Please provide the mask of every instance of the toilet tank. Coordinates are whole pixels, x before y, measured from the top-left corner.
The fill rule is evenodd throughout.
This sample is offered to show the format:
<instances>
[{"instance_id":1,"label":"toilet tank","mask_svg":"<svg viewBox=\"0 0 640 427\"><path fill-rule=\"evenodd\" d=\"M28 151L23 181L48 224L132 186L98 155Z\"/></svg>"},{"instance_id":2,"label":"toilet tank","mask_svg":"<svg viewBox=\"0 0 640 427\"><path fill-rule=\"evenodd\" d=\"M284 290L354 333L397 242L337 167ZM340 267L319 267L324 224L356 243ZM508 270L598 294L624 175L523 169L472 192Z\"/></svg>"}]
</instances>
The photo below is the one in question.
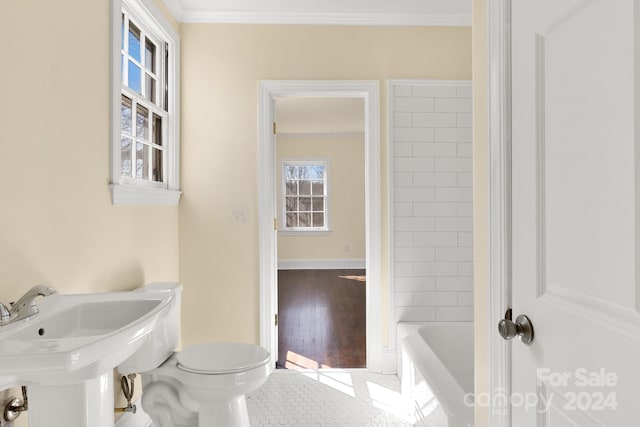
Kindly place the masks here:
<instances>
[{"instance_id":1,"label":"toilet tank","mask_svg":"<svg viewBox=\"0 0 640 427\"><path fill-rule=\"evenodd\" d=\"M117 367L119 373L125 375L131 373L141 373L158 367L172 355L178 346L180 341L181 321L181 300L182 286L180 283L168 282L160 282L156 283L151 283L135 290L132 292L170 292L174 293L174 300L167 316L159 322L150 334L141 348L128 359Z\"/></svg>"}]
</instances>

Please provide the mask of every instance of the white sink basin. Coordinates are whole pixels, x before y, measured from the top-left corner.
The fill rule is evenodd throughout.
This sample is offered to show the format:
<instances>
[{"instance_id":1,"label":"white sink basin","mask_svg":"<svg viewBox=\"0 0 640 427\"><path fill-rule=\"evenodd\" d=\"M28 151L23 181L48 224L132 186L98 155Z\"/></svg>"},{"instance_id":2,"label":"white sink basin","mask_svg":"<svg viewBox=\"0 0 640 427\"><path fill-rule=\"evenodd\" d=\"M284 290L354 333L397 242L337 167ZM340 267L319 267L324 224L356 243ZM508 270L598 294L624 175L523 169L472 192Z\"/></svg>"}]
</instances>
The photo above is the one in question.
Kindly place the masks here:
<instances>
[{"instance_id":1,"label":"white sink basin","mask_svg":"<svg viewBox=\"0 0 640 427\"><path fill-rule=\"evenodd\" d=\"M9 325L0 326L0 390L11 386L24 385L55 385L74 384L95 378L114 368L132 356L143 345L154 328L167 314L176 302L172 293L117 292L98 294L66 295L57 294L40 299L36 302L41 313Z\"/></svg>"}]
</instances>

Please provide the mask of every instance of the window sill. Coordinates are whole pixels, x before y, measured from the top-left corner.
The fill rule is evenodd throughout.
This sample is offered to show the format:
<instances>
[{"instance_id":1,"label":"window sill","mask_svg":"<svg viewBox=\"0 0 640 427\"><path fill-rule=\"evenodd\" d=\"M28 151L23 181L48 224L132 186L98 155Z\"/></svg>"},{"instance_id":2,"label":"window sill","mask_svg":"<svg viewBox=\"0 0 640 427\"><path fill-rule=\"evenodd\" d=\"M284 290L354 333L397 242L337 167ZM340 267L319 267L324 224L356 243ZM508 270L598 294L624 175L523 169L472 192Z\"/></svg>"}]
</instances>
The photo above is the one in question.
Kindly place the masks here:
<instances>
[{"instance_id":1,"label":"window sill","mask_svg":"<svg viewBox=\"0 0 640 427\"><path fill-rule=\"evenodd\" d=\"M279 235L287 236L288 235L292 236L301 235L319 235L317 236L326 235L331 235L332 231L333 230L327 229L325 230L278 230Z\"/></svg>"},{"instance_id":2,"label":"window sill","mask_svg":"<svg viewBox=\"0 0 640 427\"><path fill-rule=\"evenodd\" d=\"M182 192L177 190L173 190L133 186L132 185L112 184L110 186L112 205L137 206L177 206Z\"/></svg>"}]
</instances>

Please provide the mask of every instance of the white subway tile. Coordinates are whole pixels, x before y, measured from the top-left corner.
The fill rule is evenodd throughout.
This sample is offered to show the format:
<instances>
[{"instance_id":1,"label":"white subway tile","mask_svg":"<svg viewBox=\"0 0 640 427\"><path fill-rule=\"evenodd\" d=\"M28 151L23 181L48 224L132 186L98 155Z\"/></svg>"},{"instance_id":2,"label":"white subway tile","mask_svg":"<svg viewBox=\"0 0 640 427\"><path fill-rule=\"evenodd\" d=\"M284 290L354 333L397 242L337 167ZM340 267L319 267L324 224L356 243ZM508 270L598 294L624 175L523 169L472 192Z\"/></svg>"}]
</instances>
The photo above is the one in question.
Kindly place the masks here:
<instances>
[{"instance_id":1,"label":"white subway tile","mask_svg":"<svg viewBox=\"0 0 640 427\"><path fill-rule=\"evenodd\" d=\"M410 202L398 202L394 203L394 215L397 217L409 217L413 216L413 204Z\"/></svg>"},{"instance_id":2,"label":"white subway tile","mask_svg":"<svg viewBox=\"0 0 640 427\"><path fill-rule=\"evenodd\" d=\"M458 122L457 113L413 113L413 118L412 122L414 127L426 127L439 128L456 127Z\"/></svg>"},{"instance_id":3,"label":"white subway tile","mask_svg":"<svg viewBox=\"0 0 640 427\"><path fill-rule=\"evenodd\" d=\"M434 112L434 99L430 98L397 97L394 100L394 106L396 112L408 112L412 113L419 112ZM457 110L451 111L447 110L447 112L458 112ZM467 112L462 110L459 112Z\"/></svg>"},{"instance_id":4,"label":"white subway tile","mask_svg":"<svg viewBox=\"0 0 640 427\"><path fill-rule=\"evenodd\" d=\"M459 292L457 293L458 297L458 301L457 302L458 306L473 306L474 304L474 293L472 292Z\"/></svg>"},{"instance_id":5,"label":"white subway tile","mask_svg":"<svg viewBox=\"0 0 640 427\"><path fill-rule=\"evenodd\" d=\"M403 113L396 112L394 115L393 126L396 127L412 127L414 126L413 121L413 114L409 112L401 112Z\"/></svg>"},{"instance_id":6,"label":"white subway tile","mask_svg":"<svg viewBox=\"0 0 640 427\"><path fill-rule=\"evenodd\" d=\"M397 277L412 277L414 276L413 271L413 263L411 262L395 262L394 267L394 275Z\"/></svg>"},{"instance_id":7,"label":"white subway tile","mask_svg":"<svg viewBox=\"0 0 640 427\"><path fill-rule=\"evenodd\" d=\"M446 173L448 172L441 172L437 173L431 172L415 172L413 178L414 186L430 186L434 187L438 186L445 187L455 187L457 184L458 178L455 172Z\"/></svg>"},{"instance_id":8,"label":"white subway tile","mask_svg":"<svg viewBox=\"0 0 640 427\"><path fill-rule=\"evenodd\" d=\"M472 262L459 262L458 265L458 276L473 276L474 274L474 263Z\"/></svg>"},{"instance_id":9,"label":"white subway tile","mask_svg":"<svg viewBox=\"0 0 640 427\"><path fill-rule=\"evenodd\" d=\"M434 169L435 159L431 158L396 158L394 161L394 170L397 172L432 172Z\"/></svg>"},{"instance_id":10,"label":"white subway tile","mask_svg":"<svg viewBox=\"0 0 640 427\"><path fill-rule=\"evenodd\" d=\"M413 306L454 306L458 305L458 294L455 292L417 292L412 294L413 298Z\"/></svg>"},{"instance_id":11,"label":"white subway tile","mask_svg":"<svg viewBox=\"0 0 640 427\"><path fill-rule=\"evenodd\" d=\"M442 172L472 172L472 158L435 158L435 171Z\"/></svg>"},{"instance_id":12,"label":"white subway tile","mask_svg":"<svg viewBox=\"0 0 640 427\"><path fill-rule=\"evenodd\" d=\"M435 321L435 307L398 307L395 312L397 322L420 322Z\"/></svg>"},{"instance_id":13,"label":"white subway tile","mask_svg":"<svg viewBox=\"0 0 640 427\"><path fill-rule=\"evenodd\" d=\"M467 127L471 128L473 123L472 122L472 113L457 113L457 118L456 127L462 128Z\"/></svg>"},{"instance_id":14,"label":"white subway tile","mask_svg":"<svg viewBox=\"0 0 640 427\"><path fill-rule=\"evenodd\" d=\"M440 247L453 247L457 245L457 233L453 232L415 232L413 238L413 245L417 247L417 246Z\"/></svg>"},{"instance_id":15,"label":"white subway tile","mask_svg":"<svg viewBox=\"0 0 640 427\"><path fill-rule=\"evenodd\" d=\"M413 155L416 157L456 157L457 155L456 144L444 143L413 143Z\"/></svg>"},{"instance_id":16,"label":"white subway tile","mask_svg":"<svg viewBox=\"0 0 640 427\"><path fill-rule=\"evenodd\" d=\"M436 277L436 291L473 291L473 277Z\"/></svg>"},{"instance_id":17,"label":"white subway tile","mask_svg":"<svg viewBox=\"0 0 640 427\"><path fill-rule=\"evenodd\" d=\"M473 246L473 233L471 232L458 232L458 246L463 247Z\"/></svg>"},{"instance_id":18,"label":"white subway tile","mask_svg":"<svg viewBox=\"0 0 640 427\"><path fill-rule=\"evenodd\" d=\"M469 143L465 142L463 143L457 143L457 156L460 157L472 157L473 153L473 148L472 143Z\"/></svg>"},{"instance_id":19,"label":"white subway tile","mask_svg":"<svg viewBox=\"0 0 640 427\"><path fill-rule=\"evenodd\" d=\"M411 97L412 95L412 85L406 84L394 84L393 87L393 93L394 97Z\"/></svg>"},{"instance_id":20,"label":"white subway tile","mask_svg":"<svg viewBox=\"0 0 640 427\"><path fill-rule=\"evenodd\" d=\"M397 217L394 222L395 231L402 232L418 232L433 231L435 228L435 218L423 217Z\"/></svg>"},{"instance_id":21,"label":"white subway tile","mask_svg":"<svg viewBox=\"0 0 640 427\"><path fill-rule=\"evenodd\" d=\"M411 232L399 232L395 231L393 237L394 235L394 246L397 247L402 247L413 246L413 233Z\"/></svg>"},{"instance_id":22,"label":"white subway tile","mask_svg":"<svg viewBox=\"0 0 640 427\"><path fill-rule=\"evenodd\" d=\"M394 306L397 307L404 307L413 306L413 293L411 292L395 292L394 297Z\"/></svg>"},{"instance_id":23,"label":"white subway tile","mask_svg":"<svg viewBox=\"0 0 640 427\"><path fill-rule=\"evenodd\" d=\"M436 307L436 321L473 321L473 313L473 307Z\"/></svg>"},{"instance_id":24,"label":"white subway tile","mask_svg":"<svg viewBox=\"0 0 640 427\"><path fill-rule=\"evenodd\" d=\"M456 86L445 86L423 85L414 85L412 93L413 97L440 98L453 98L457 96L457 90Z\"/></svg>"},{"instance_id":25,"label":"white subway tile","mask_svg":"<svg viewBox=\"0 0 640 427\"><path fill-rule=\"evenodd\" d=\"M423 247L403 247L399 248L395 248L394 253L394 257L395 261L402 262L402 261L419 262L434 261L435 255L435 248Z\"/></svg>"},{"instance_id":26,"label":"white subway tile","mask_svg":"<svg viewBox=\"0 0 640 427\"><path fill-rule=\"evenodd\" d=\"M450 203L428 202L416 202L413 207L413 215L417 217L440 217L438 216L452 217L457 215L457 203Z\"/></svg>"},{"instance_id":27,"label":"white subway tile","mask_svg":"<svg viewBox=\"0 0 640 427\"><path fill-rule=\"evenodd\" d=\"M473 194L472 188L464 187L441 187L435 188L435 200L445 202L453 202L460 201L464 202L472 200Z\"/></svg>"},{"instance_id":28,"label":"white subway tile","mask_svg":"<svg viewBox=\"0 0 640 427\"><path fill-rule=\"evenodd\" d=\"M436 249L436 261L473 261L473 247L448 247L444 248L440 247ZM459 274L457 268L456 266L456 274Z\"/></svg>"},{"instance_id":29,"label":"white subway tile","mask_svg":"<svg viewBox=\"0 0 640 427\"><path fill-rule=\"evenodd\" d=\"M458 205L458 216L463 217L472 217L473 215L473 203L471 202L459 202Z\"/></svg>"},{"instance_id":30,"label":"white subway tile","mask_svg":"<svg viewBox=\"0 0 640 427\"><path fill-rule=\"evenodd\" d=\"M436 128L435 130L434 137L436 142L472 142L472 128Z\"/></svg>"},{"instance_id":31,"label":"white subway tile","mask_svg":"<svg viewBox=\"0 0 640 427\"><path fill-rule=\"evenodd\" d=\"M462 85L457 87L457 97L462 98L471 98L472 96L472 86L470 85Z\"/></svg>"},{"instance_id":32,"label":"white subway tile","mask_svg":"<svg viewBox=\"0 0 640 427\"><path fill-rule=\"evenodd\" d=\"M396 172L394 175L394 187L409 187L413 186L413 173L409 172Z\"/></svg>"},{"instance_id":33,"label":"white subway tile","mask_svg":"<svg viewBox=\"0 0 640 427\"><path fill-rule=\"evenodd\" d=\"M395 277L394 282L395 292L416 291L433 291L435 288L435 278L431 277Z\"/></svg>"},{"instance_id":34,"label":"white subway tile","mask_svg":"<svg viewBox=\"0 0 640 427\"><path fill-rule=\"evenodd\" d=\"M434 188L426 187L401 187L395 189L395 200L401 202L417 202L432 201L434 200L435 190Z\"/></svg>"},{"instance_id":35,"label":"white subway tile","mask_svg":"<svg viewBox=\"0 0 640 427\"><path fill-rule=\"evenodd\" d=\"M433 142L435 135L435 129L431 128L409 128L396 127L394 130L394 142Z\"/></svg>"},{"instance_id":36,"label":"white subway tile","mask_svg":"<svg viewBox=\"0 0 640 427\"><path fill-rule=\"evenodd\" d=\"M473 221L471 217L439 217L434 219L436 220L435 226L435 230L439 232L444 232L448 231L453 232L458 232L473 231Z\"/></svg>"},{"instance_id":37,"label":"white subway tile","mask_svg":"<svg viewBox=\"0 0 640 427\"><path fill-rule=\"evenodd\" d=\"M418 277L425 276L429 277L448 276L457 276L457 262L414 262L413 269L413 275Z\"/></svg>"},{"instance_id":38,"label":"white subway tile","mask_svg":"<svg viewBox=\"0 0 640 427\"><path fill-rule=\"evenodd\" d=\"M457 186L462 187L472 187L473 180L473 176L471 172L458 172L457 181Z\"/></svg>"},{"instance_id":39,"label":"white subway tile","mask_svg":"<svg viewBox=\"0 0 640 427\"><path fill-rule=\"evenodd\" d=\"M393 150L395 158L400 157L412 157L413 155L412 149L413 147L412 143L408 142L397 142L393 143Z\"/></svg>"},{"instance_id":40,"label":"white subway tile","mask_svg":"<svg viewBox=\"0 0 640 427\"><path fill-rule=\"evenodd\" d=\"M471 113L472 111L472 104L471 99L465 98L439 98L435 99L435 103L434 110L430 111L440 112Z\"/></svg>"}]
</instances>

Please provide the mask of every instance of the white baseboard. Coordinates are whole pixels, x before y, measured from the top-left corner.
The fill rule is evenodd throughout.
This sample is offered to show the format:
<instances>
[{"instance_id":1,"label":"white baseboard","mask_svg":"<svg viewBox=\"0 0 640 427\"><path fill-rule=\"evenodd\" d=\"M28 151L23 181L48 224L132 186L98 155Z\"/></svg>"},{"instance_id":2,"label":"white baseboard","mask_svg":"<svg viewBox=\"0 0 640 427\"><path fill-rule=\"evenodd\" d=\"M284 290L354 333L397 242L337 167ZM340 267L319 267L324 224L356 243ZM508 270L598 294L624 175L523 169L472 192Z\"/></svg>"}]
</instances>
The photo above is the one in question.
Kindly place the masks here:
<instances>
[{"instance_id":1,"label":"white baseboard","mask_svg":"<svg viewBox=\"0 0 640 427\"><path fill-rule=\"evenodd\" d=\"M119 418L114 427L152 427L152 422L148 415L143 411L140 400L135 403L136 409L136 413L125 413Z\"/></svg>"},{"instance_id":2,"label":"white baseboard","mask_svg":"<svg viewBox=\"0 0 640 427\"><path fill-rule=\"evenodd\" d=\"M366 259L284 259L278 261L278 269L283 270L319 269L366 269Z\"/></svg>"}]
</instances>

